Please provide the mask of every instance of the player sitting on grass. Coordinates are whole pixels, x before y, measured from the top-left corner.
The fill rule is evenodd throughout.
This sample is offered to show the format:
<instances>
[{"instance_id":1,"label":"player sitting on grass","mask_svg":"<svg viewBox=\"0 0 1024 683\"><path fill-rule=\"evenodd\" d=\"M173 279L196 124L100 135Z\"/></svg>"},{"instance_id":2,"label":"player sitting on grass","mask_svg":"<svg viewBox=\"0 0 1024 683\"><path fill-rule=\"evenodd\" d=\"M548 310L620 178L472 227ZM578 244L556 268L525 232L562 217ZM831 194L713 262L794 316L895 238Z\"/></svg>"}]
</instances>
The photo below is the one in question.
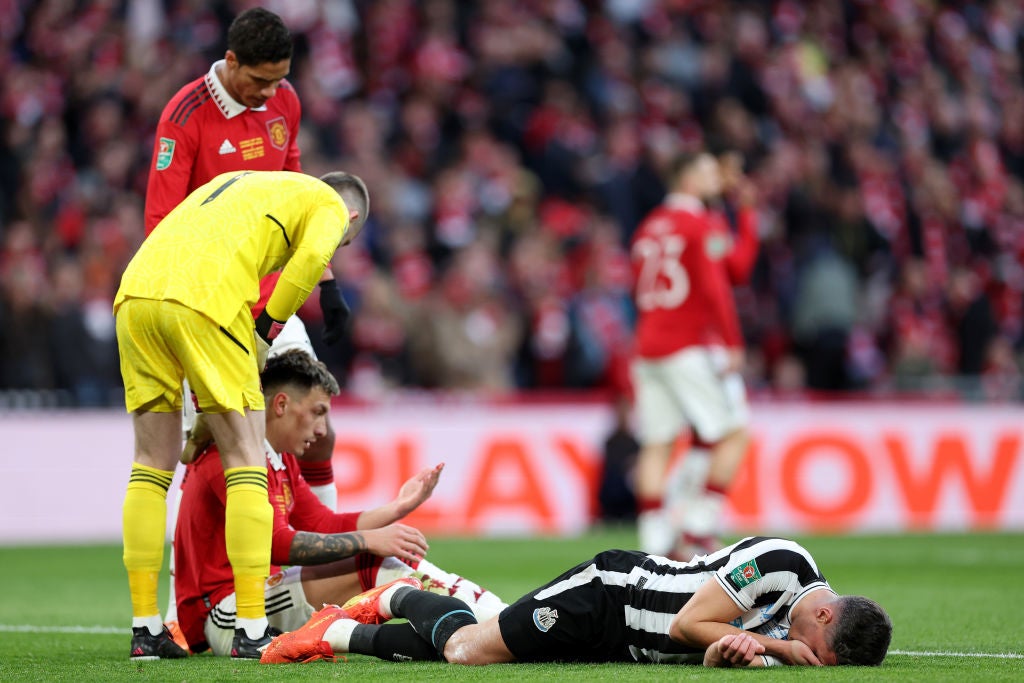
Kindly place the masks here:
<instances>
[{"instance_id":1,"label":"player sitting on grass","mask_svg":"<svg viewBox=\"0 0 1024 683\"><path fill-rule=\"evenodd\" d=\"M315 497L300 474L297 458L309 444L324 434L331 395L339 393L338 384L325 365L298 348L270 358L261 377L266 404L266 453L270 499L274 512L271 564L294 565L280 573L275 565L265 587L268 621L278 632L299 627L314 613L313 605L342 602L366 590L401 577L415 577L425 588L461 598L482 620L496 614L506 606L498 597L468 580L442 570L422 558L428 547L423 535L413 527L395 523L428 499L438 481L443 465L425 469L407 481L391 503L363 512L335 514ZM217 655L231 655L236 610L231 568L226 555L224 536L225 479L216 444L202 451L187 468L182 488L182 502L174 539L178 614L184 635L193 652L210 648Z\"/></svg>"},{"instance_id":2,"label":"player sitting on grass","mask_svg":"<svg viewBox=\"0 0 1024 683\"><path fill-rule=\"evenodd\" d=\"M608 550L577 566L480 624L460 600L413 590L416 581L405 578L355 597L342 607L326 606L299 630L276 637L263 652L262 663L288 663L332 658L335 653L349 652L396 660L438 660L469 665L546 661L700 663L713 667L791 665L880 665L891 640L891 622L882 607L865 597L835 595L806 549L791 540L752 537L686 563L633 551ZM396 617L406 618L407 624L380 623Z\"/></svg>"}]
</instances>

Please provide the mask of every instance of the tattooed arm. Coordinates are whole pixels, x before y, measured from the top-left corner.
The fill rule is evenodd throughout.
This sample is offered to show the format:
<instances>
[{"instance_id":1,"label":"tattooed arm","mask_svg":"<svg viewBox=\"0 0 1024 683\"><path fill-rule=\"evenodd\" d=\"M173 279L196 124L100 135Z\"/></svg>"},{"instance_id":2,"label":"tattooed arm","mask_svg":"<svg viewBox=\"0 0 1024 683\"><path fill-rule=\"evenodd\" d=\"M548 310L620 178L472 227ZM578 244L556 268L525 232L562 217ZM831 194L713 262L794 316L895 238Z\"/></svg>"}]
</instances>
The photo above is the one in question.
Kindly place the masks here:
<instances>
[{"instance_id":1,"label":"tattooed arm","mask_svg":"<svg viewBox=\"0 0 1024 683\"><path fill-rule=\"evenodd\" d=\"M427 543L421 532L414 528L401 524L392 524L382 528L355 532L328 534L300 531L293 538L289 552L289 563L297 565L313 565L326 563L351 557L361 552L367 552L380 556L392 556L413 561L419 560L426 553Z\"/></svg>"},{"instance_id":2,"label":"tattooed arm","mask_svg":"<svg viewBox=\"0 0 1024 683\"><path fill-rule=\"evenodd\" d=\"M362 532L327 534L300 531L294 536L289 553L288 563L298 565L311 565L322 564L348 558L366 550L366 541Z\"/></svg>"}]
</instances>

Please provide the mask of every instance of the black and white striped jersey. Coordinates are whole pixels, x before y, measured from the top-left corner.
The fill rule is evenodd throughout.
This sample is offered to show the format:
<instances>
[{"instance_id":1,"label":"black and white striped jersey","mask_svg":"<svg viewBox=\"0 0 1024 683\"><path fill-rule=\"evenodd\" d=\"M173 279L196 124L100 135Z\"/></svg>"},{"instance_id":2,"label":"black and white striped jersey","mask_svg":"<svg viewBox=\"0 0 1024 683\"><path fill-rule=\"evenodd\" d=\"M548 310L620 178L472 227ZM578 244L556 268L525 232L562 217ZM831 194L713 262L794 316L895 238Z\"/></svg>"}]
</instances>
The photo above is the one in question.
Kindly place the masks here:
<instances>
[{"instance_id":1,"label":"black and white striped jersey","mask_svg":"<svg viewBox=\"0 0 1024 683\"><path fill-rule=\"evenodd\" d=\"M796 542L778 538L750 537L719 551L684 563L635 551L607 550L576 566L507 607L499 617L499 626L507 647L519 661L629 661L701 664L705 650L684 645L668 637L671 620L702 585L716 580L736 604L736 617L731 623L739 628L779 639L788 636L791 609L808 593L818 590L831 590L809 553Z\"/></svg>"},{"instance_id":2,"label":"black and white striped jersey","mask_svg":"<svg viewBox=\"0 0 1024 683\"><path fill-rule=\"evenodd\" d=\"M817 590L831 590L808 551L795 542L781 538L749 537L714 553L698 557L687 563L676 562L660 556L648 556L625 576L624 615L628 631L629 651L637 661L670 662L700 661L701 655L696 655L668 637L670 621L701 585L710 580L717 581L731 598L742 613L731 623L740 628L774 638L786 638L790 625L790 610L806 595Z\"/></svg>"},{"instance_id":3,"label":"black and white striped jersey","mask_svg":"<svg viewBox=\"0 0 1024 683\"><path fill-rule=\"evenodd\" d=\"M731 624L741 629L762 634L771 638L785 638L790 630L790 611L805 595L818 590L831 590L808 551L797 543L783 539L753 537L744 539L715 553L699 556L688 562L676 562L665 557L611 551L603 561L598 561L605 553L595 558L596 573L606 588L621 598L626 625L629 652L639 661L659 661L663 663L699 663L703 655L669 638L669 627L673 617L702 585L710 581L717 581L741 611Z\"/></svg>"}]
</instances>

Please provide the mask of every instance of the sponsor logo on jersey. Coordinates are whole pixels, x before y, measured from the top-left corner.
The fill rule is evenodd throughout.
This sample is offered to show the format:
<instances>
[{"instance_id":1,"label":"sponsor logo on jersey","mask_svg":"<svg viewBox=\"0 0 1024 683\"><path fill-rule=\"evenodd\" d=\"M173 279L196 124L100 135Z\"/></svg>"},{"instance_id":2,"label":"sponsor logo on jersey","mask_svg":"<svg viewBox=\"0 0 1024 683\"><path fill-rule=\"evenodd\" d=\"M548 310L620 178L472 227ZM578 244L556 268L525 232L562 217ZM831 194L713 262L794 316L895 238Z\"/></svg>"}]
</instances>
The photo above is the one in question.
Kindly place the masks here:
<instances>
[{"instance_id":1,"label":"sponsor logo on jersey","mask_svg":"<svg viewBox=\"0 0 1024 683\"><path fill-rule=\"evenodd\" d=\"M551 627L555 624L558 618L558 614L557 610L547 607L534 609L533 616L533 620L535 625L540 631L545 633L549 631Z\"/></svg>"},{"instance_id":2,"label":"sponsor logo on jersey","mask_svg":"<svg viewBox=\"0 0 1024 683\"><path fill-rule=\"evenodd\" d=\"M172 161L175 145L175 140L161 137L158 142L158 147L156 159L156 170L163 170L169 167Z\"/></svg>"},{"instance_id":3,"label":"sponsor logo on jersey","mask_svg":"<svg viewBox=\"0 0 1024 683\"><path fill-rule=\"evenodd\" d=\"M224 155L234 153L238 150L234 147L228 139L224 139L219 149L219 154Z\"/></svg>"},{"instance_id":4,"label":"sponsor logo on jersey","mask_svg":"<svg viewBox=\"0 0 1024 683\"><path fill-rule=\"evenodd\" d=\"M737 588L742 588L754 582L762 577L755 560L751 560L735 568L730 574L730 578Z\"/></svg>"},{"instance_id":5,"label":"sponsor logo on jersey","mask_svg":"<svg viewBox=\"0 0 1024 683\"><path fill-rule=\"evenodd\" d=\"M279 150L283 150L287 144L288 140L288 131L283 117L278 117L266 122L270 143L275 148Z\"/></svg>"},{"instance_id":6,"label":"sponsor logo on jersey","mask_svg":"<svg viewBox=\"0 0 1024 683\"><path fill-rule=\"evenodd\" d=\"M249 160L265 156L264 140L261 136L240 141L239 145L243 160Z\"/></svg>"}]
</instances>

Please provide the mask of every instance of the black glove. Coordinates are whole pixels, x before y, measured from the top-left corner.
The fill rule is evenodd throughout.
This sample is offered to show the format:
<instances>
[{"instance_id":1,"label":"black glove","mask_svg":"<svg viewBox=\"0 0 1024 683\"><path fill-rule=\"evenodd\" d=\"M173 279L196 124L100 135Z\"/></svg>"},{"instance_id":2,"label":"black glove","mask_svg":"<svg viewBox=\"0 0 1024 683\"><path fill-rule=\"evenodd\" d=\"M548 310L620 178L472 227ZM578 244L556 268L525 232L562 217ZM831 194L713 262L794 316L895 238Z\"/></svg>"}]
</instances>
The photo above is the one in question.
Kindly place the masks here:
<instances>
[{"instance_id":1,"label":"black glove","mask_svg":"<svg viewBox=\"0 0 1024 683\"><path fill-rule=\"evenodd\" d=\"M333 345L339 342L344 336L348 326L348 322L351 316L351 311L344 299L336 280L323 280L319 285L320 289L319 302L323 316L324 328L322 339L326 345Z\"/></svg>"},{"instance_id":2,"label":"black glove","mask_svg":"<svg viewBox=\"0 0 1024 683\"><path fill-rule=\"evenodd\" d=\"M280 332L285 324L274 319L267 314L266 309L255 319L255 338L258 368L261 373L264 370L272 341Z\"/></svg>"}]
</instances>

